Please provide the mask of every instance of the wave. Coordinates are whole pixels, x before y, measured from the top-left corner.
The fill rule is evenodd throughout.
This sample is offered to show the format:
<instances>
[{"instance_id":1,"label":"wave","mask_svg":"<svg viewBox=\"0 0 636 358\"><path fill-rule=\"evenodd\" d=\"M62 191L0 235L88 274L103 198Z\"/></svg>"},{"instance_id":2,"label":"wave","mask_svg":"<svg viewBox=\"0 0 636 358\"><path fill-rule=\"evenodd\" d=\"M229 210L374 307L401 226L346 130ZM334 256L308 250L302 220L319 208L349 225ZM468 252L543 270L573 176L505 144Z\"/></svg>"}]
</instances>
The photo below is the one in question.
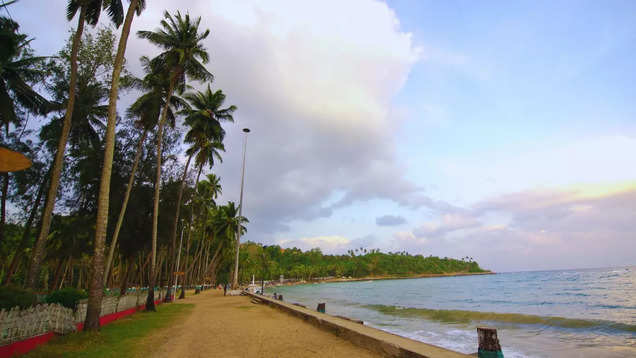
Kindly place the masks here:
<instances>
[{"instance_id":1,"label":"wave","mask_svg":"<svg viewBox=\"0 0 636 358\"><path fill-rule=\"evenodd\" d=\"M454 310L443 310L419 308L406 308L398 306L376 305L364 305L363 307L385 314L402 317L417 317L445 323L495 322L522 325L538 325L552 327L572 329L584 329L608 331L618 331L636 333L636 325L610 321L601 320L577 319L560 317L532 315L513 313L482 312L478 311Z\"/></svg>"}]
</instances>

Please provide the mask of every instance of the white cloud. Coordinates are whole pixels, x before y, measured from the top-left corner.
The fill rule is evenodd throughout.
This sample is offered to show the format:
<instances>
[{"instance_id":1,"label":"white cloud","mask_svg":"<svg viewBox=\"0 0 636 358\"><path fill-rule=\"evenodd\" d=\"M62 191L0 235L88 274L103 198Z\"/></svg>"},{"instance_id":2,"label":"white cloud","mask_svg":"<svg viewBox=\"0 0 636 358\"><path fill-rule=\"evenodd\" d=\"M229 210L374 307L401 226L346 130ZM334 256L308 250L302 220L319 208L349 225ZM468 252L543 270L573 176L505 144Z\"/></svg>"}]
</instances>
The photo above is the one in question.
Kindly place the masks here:
<instances>
[{"instance_id":1,"label":"white cloud","mask_svg":"<svg viewBox=\"0 0 636 358\"><path fill-rule=\"evenodd\" d=\"M304 250L308 250L314 248L319 248L326 252L339 252L350 247L351 240L342 236L333 235L331 236L322 236L293 239L282 239L277 242L280 246L289 248L296 247Z\"/></svg>"},{"instance_id":2,"label":"white cloud","mask_svg":"<svg viewBox=\"0 0 636 358\"><path fill-rule=\"evenodd\" d=\"M383 198L411 206L426 205L428 199L422 196L420 188L404 179L404 169L396 159L393 135L399 123L392 114L392 100L403 85L420 52L412 43L411 35L400 30L397 16L384 2L368 0L308 2L284 1L197 1L188 3L189 14L202 17L202 26L211 28L211 35L206 44L212 56L210 67L216 78L215 86L227 93L229 103L237 105L236 125L229 126L224 164L215 169L223 178L224 200L237 200L241 149L240 127L252 128L248 143L245 204L245 213L251 220L248 238L263 239L265 234L284 231L291 220L331 216L332 208L346 206L356 201ZM137 29L157 28L161 13L154 10L143 14L134 24ZM143 40L131 39L128 57L135 58L150 47ZM157 1L151 8L172 10L181 5L167 1ZM325 201L336 192L343 192L343 199L334 205Z\"/></svg>"}]
</instances>

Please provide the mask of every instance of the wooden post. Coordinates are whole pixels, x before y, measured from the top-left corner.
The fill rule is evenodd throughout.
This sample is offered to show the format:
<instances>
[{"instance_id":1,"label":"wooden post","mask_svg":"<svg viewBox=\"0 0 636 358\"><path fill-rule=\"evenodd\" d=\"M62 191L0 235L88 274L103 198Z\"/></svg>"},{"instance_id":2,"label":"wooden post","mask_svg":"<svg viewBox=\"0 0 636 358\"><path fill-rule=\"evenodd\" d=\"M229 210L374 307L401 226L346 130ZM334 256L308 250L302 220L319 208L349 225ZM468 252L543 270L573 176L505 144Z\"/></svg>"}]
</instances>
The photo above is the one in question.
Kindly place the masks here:
<instances>
[{"instance_id":1,"label":"wooden post","mask_svg":"<svg viewBox=\"0 0 636 358\"><path fill-rule=\"evenodd\" d=\"M478 339L478 358L503 358L503 354L501 348L497 335L497 331L495 328L481 327L477 327Z\"/></svg>"},{"instance_id":2,"label":"wooden post","mask_svg":"<svg viewBox=\"0 0 636 358\"><path fill-rule=\"evenodd\" d=\"M326 304L324 303L318 303L317 307L317 311L323 313L327 312L326 311Z\"/></svg>"}]
</instances>

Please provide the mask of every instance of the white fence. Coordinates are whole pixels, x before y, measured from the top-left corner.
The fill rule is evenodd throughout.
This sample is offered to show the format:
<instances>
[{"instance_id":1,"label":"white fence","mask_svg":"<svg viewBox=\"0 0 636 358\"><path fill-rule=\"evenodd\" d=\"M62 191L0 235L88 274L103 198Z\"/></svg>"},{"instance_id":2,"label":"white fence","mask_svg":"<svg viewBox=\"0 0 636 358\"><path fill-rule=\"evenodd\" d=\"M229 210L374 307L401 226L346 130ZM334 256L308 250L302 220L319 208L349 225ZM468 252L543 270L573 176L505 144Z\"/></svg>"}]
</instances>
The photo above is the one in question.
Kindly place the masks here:
<instances>
[{"instance_id":1,"label":"white fence","mask_svg":"<svg viewBox=\"0 0 636 358\"><path fill-rule=\"evenodd\" d=\"M21 310L18 306L8 310L0 310L0 346L7 345L11 343L50 332L65 334L75 331L78 323L84 322L86 315L87 304L86 300L82 300L75 311L57 304L42 304ZM101 316L123 311L145 304L147 291L139 291L120 297L105 297L102 302ZM162 299L165 294L165 289L155 291L155 299Z\"/></svg>"}]
</instances>

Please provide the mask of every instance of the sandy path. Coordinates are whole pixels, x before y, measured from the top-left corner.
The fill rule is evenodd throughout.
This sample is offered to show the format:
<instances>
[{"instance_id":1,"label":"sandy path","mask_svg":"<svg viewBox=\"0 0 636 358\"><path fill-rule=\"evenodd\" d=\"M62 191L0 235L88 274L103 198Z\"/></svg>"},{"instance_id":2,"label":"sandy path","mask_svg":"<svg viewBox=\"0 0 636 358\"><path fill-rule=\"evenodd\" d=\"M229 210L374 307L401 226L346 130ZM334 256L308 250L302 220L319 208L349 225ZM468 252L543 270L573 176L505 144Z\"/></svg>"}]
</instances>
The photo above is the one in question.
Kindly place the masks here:
<instances>
[{"instance_id":1,"label":"sandy path","mask_svg":"<svg viewBox=\"0 0 636 358\"><path fill-rule=\"evenodd\" d=\"M222 291L210 290L195 296L191 295L183 302L195 304L191 314L181 322L171 328L159 331L145 339L144 345L153 346L150 356L171 358L182 357L287 357L291 358L310 357L379 357L372 353L330 333L321 330L299 319L264 305L252 304L249 298L243 296L233 297L224 297Z\"/></svg>"}]
</instances>

